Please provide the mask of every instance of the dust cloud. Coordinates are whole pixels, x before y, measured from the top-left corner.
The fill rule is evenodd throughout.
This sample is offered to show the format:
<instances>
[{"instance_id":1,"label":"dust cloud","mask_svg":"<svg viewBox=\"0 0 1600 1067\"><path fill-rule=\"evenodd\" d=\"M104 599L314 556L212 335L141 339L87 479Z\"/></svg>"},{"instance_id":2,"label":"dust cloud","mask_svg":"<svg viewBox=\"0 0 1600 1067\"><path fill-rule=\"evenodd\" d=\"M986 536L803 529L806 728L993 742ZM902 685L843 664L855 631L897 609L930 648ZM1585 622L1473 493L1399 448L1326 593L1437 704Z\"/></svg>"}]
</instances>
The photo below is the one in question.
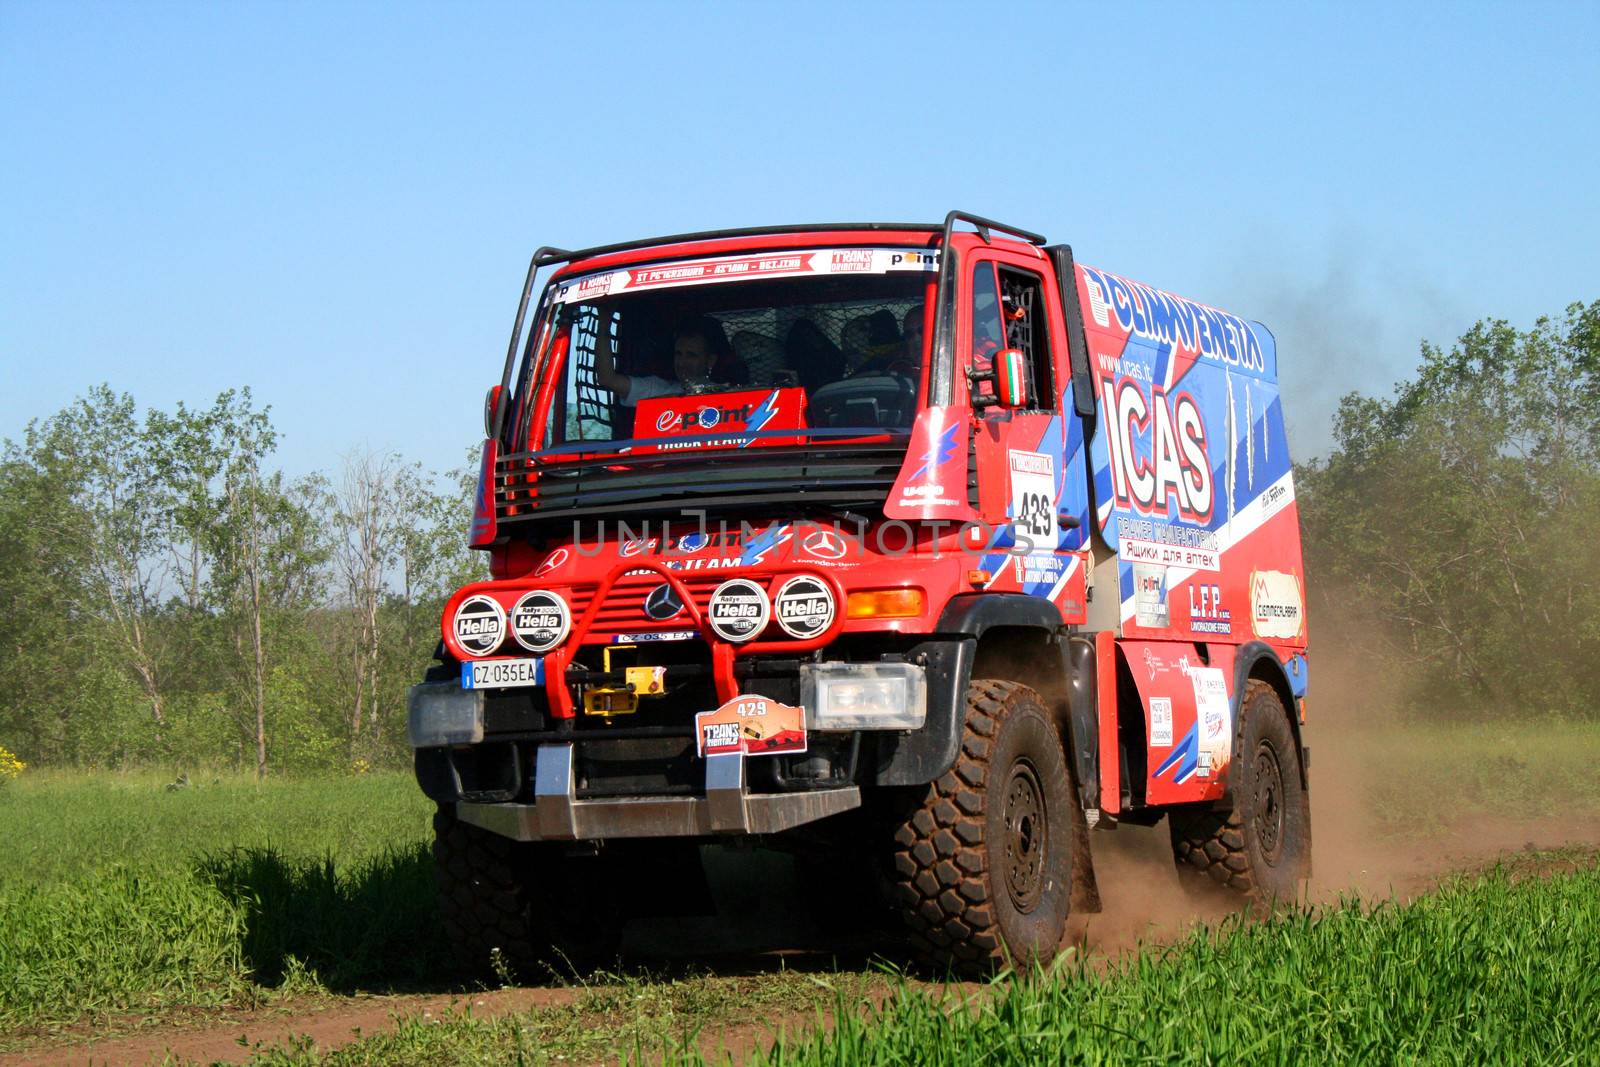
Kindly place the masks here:
<instances>
[{"instance_id":1,"label":"dust cloud","mask_svg":"<svg viewBox=\"0 0 1600 1067\"><path fill-rule=\"evenodd\" d=\"M1261 233L1247 243L1249 255L1232 265L1218 290L1230 310L1268 325L1276 340L1282 396L1292 455L1300 462L1328 452L1333 442L1332 418L1342 397L1352 391L1383 398L1418 365L1422 339L1447 345L1470 324L1471 317L1427 281L1427 274L1402 254L1382 251L1365 237L1349 231L1331 236L1328 249L1312 254L1293 248L1277 235Z\"/></svg>"}]
</instances>

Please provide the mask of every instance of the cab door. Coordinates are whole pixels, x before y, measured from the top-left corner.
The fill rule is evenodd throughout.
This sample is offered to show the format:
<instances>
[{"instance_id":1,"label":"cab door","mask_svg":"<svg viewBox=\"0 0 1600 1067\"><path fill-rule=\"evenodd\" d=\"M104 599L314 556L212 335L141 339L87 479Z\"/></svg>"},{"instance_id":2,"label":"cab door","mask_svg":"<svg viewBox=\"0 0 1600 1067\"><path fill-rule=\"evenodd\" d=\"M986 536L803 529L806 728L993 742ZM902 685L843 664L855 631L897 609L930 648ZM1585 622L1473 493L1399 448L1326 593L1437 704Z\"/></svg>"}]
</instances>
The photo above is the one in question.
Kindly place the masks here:
<instances>
[{"instance_id":1,"label":"cab door","mask_svg":"<svg viewBox=\"0 0 1600 1067\"><path fill-rule=\"evenodd\" d=\"M968 388L973 401L973 468L977 473L977 509L989 531L989 543L979 568L987 574L986 591L1017 592L1048 599L1060 610L1064 624L1084 622L1086 606L1085 578L1088 501L1083 425L1073 409L1066 331L1051 262L1038 250L976 244L962 258L956 337L957 389ZM993 355L1004 348L1023 352L1027 396L1022 408L1003 408L996 401L991 375Z\"/></svg>"}]
</instances>

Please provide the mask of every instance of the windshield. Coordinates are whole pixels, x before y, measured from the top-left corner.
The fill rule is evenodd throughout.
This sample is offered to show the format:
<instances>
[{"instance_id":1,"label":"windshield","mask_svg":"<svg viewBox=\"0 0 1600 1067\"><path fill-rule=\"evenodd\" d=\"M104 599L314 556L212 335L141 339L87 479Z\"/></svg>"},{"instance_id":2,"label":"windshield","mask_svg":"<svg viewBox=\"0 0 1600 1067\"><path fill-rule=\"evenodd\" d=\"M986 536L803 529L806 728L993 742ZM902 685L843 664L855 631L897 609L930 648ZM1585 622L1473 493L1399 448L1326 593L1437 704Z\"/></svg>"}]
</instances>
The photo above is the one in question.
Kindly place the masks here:
<instances>
[{"instance_id":1,"label":"windshield","mask_svg":"<svg viewBox=\"0 0 1600 1067\"><path fill-rule=\"evenodd\" d=\"M548 291L534 359L525 359L517 377L510 437L512 449L545 449L578 443L655 438L667 430L710 431L705 410L757 412L777 405L784 417L771 425L782 429L907 430L914 422L926 358L926 311L932 304L938 259L925 250L902 248L824 248L659 263L562 279ZM696 404L702 421L673 421ZM713 405L685 397L720 397ZM554 389L537 388L553 379Z\"/></svg>"}]
</instances>

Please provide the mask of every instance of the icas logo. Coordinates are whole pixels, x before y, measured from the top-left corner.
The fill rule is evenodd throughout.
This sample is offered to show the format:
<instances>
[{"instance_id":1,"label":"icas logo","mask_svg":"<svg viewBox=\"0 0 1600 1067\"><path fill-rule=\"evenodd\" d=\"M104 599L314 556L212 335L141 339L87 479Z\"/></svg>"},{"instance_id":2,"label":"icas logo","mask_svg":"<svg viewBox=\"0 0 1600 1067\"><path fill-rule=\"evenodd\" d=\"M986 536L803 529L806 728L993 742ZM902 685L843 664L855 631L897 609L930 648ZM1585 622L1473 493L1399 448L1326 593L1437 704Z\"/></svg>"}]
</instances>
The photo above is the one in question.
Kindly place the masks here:
<instances>
[{"instance_id":1,"label":"icas logo","mask_svg":"<svg viewBox=\"0 0 1600 1067\"><path fill-rule=\"evenodd\" d=\"M1113 491L1119 504L1149 514L1167 516L1173 503L1182 518L1203 525L1211 519L1214 498L1212 476L1207 453L1207 433L1198 405L1189 392L1181 392L1169 399L1161 386L1152 386L1149 401L1139 382L1130 377L1104 381L1102 388Z\"/></svg>"}]
</instances>

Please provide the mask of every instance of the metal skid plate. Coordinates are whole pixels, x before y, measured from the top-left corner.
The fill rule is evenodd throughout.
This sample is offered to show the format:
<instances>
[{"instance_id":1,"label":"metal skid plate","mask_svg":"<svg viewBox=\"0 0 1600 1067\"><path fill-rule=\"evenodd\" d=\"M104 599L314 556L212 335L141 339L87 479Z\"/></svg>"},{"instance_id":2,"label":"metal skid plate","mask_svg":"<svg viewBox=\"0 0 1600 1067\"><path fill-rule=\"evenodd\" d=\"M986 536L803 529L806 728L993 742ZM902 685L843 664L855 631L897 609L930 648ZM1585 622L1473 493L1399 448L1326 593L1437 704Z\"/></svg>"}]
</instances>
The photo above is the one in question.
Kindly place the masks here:
<instances>
[{"instance_id":1,"label":"metal skid plate","mask_svg":"<svg viewBox=\"0 0 1600 1067\"><path fill-rule=\"evenodd\" d=\"M523 841L581 840L775 833L858 807L862 801L857 786L797 793L751 794L745 789L744 755L737 753L707 757L705 797L641 797L576 799L573 744L542 744L535 755L534 804L458 802L457 818L505 837Z\"/></svg>"}]
</instances>

